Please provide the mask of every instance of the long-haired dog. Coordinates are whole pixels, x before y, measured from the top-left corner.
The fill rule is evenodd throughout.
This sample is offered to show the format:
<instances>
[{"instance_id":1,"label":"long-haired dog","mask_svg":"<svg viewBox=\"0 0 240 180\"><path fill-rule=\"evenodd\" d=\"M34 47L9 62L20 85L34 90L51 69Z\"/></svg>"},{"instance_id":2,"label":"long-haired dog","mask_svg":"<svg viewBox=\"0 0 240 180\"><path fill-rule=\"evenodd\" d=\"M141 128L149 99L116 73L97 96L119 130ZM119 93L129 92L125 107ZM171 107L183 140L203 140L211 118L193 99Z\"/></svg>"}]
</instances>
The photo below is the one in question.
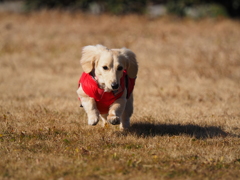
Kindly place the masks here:
<instances>
[{"instance_id":1,"label":"long-haired dog","mask_svg":"<svg viewBox=\"0 0 240 180\"><path fill-rule=\"evenodd\" d=\"M101 117L104 125L108 122L114 125L119 124L121 129L127 129L130 125L130 118L133 112L133 96L132 92L135 84L135 80L137 76L138 66L135 54L130 50L125 48L119 49L109 49L102 45L90 46L85 46L82 50L82 56L80 63L84 72L80 78L79 82L79 86L77 93L83 107L87 114L88 120L88 125L96 125Z\"/></svg>"}]
</instances>

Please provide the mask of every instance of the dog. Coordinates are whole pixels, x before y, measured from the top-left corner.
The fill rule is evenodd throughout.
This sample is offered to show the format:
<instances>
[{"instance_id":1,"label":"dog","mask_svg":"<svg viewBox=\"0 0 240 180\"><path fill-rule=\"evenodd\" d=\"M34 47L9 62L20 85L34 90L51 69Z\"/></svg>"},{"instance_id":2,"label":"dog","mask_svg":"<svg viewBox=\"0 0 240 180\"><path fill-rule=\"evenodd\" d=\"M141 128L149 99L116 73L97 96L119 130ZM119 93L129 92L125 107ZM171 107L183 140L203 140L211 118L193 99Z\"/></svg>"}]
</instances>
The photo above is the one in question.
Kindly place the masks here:
<instances>
[{"instance_id":1,"label":"dog","mask_svg":"<svg viewBox=\"0 0 240 180\"><path fill-rule=\"evenodd\" d=\"M115 125L120 124L120 129L128 129L130 126L130 118L133 112L133 96L132 91L133 91L138 71L138 64L136 59L136 55L130 50L125 48L119 49L110 49L100 44L94 46L92 45L87 46L83 47L82 51L82 55L80 63L84 72L82 74L79 80L77 93L82 106L87 114L88 122L89 125L96 125L101 117L104 126L108 123Z\"/></svg>"}]
</instances>

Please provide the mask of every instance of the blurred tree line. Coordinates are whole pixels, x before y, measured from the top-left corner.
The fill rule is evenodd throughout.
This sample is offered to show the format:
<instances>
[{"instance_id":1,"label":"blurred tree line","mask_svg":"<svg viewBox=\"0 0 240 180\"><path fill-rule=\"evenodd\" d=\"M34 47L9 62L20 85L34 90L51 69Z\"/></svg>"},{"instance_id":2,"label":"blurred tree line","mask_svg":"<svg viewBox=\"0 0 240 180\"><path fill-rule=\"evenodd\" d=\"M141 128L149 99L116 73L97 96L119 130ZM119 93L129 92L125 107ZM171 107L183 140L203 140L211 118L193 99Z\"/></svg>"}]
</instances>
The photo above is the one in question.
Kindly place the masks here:
<instances>
[{"instance_id":1,"label":"blurred tree line","mask_svg":"<svg viewBox=\"0 0 240 180\"><path fill-rule=\"evenodd\" d=\"M28 10L36 10L45 8L50 9L56 8L74 10L89 11L89 9L95 9L96 13L102 12L106 12L119 15L120 14L126 14L133 13L142 14L146 13L148 5L153 6L157 4L166 7L168 13L175 14L179 16L186 16L187 9L192 8L200 7L205 7L214 14L219 15L234 17L240 17L240 0L25 0L25 5Z\"/></svg>"}]
</instances>

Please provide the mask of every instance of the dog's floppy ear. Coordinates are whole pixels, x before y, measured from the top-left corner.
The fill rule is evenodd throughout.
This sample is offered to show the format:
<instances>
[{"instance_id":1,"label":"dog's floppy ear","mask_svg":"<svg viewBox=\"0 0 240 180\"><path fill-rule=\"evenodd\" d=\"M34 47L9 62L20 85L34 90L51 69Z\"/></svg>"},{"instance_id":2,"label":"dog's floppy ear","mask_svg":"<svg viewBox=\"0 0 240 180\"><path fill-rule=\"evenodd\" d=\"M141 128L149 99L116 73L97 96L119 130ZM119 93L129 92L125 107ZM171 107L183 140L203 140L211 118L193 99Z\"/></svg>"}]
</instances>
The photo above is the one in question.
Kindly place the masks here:
<instances>
[{"instance_id":1,"label":"dog's floppy ear","mask_svg":"<svg viewBox=\"0 0 240 180\"><path fill-rule=\"evenodd\" d=\"M138 71L138 66L136 58L136 55L130 50L126 48L122 48L121 50L121 54L124 56L126 67L127 73L130 78L136 78Z\"/></svg>"},{"instance_id":2,"label":"dog's floppy ear","mask_svg":"<svg viewBox=\"0 0 240 180\"><path fill-rule=\"evenodd\" d=\"M80 62L81 65L83 70L85 73L89 73L94 69L95 63L99 58L101 51L106 49L106 47L101 45L98 45L94 46L91 45L83 47L82 52L82 56Z\"/></svg>"}]
</instances>

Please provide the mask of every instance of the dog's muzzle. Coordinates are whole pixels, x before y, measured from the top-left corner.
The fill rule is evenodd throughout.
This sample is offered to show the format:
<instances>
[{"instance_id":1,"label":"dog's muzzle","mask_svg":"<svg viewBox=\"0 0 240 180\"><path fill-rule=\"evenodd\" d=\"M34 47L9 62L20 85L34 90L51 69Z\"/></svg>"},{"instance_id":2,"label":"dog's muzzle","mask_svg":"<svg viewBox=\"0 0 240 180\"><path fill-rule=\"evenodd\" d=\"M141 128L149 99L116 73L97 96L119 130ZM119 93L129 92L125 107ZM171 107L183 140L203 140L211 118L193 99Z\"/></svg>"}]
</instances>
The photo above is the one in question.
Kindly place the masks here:
<instances>
[{"instance_id":1,"label":"dog's muzzle","mask_svg":"<svg viewBox=\"0 0 240 180\"><path fill-rule=\"evenodd\" d=\"M113 90L115 90L119 88L119 84L117 83L112 83L111 86Z\"/></svg>"}]
</instances>

